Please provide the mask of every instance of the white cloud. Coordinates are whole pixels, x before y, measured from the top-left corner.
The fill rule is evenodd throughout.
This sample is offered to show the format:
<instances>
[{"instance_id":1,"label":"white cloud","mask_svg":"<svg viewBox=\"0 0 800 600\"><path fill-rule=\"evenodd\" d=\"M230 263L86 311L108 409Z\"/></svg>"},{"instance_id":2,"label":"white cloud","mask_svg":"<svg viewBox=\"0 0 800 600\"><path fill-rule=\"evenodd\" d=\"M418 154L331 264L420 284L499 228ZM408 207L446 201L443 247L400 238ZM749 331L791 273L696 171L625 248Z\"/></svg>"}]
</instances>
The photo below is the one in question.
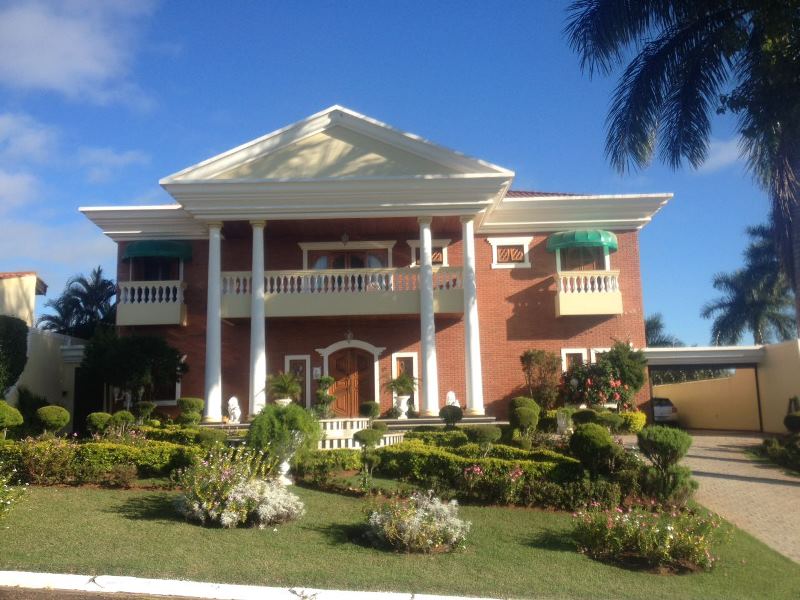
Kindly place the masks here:
<instances>
[{"instance_id":1,"label":"white cloud","mask_svg":"<svg viewBox=\"0 0 800 600\"><path fill-rule=\"evenodd\" d=\"M33 200L39 188L39 182L34 176L28 173L20 172L11 172L0 169L0 214L6 213ZM4 236L7 232L7 222L4 218Z\"/></svg>"},{"instance_id":2,"label":"white cloud","mask_svg":"<svg viewBox=\"0 0 800 600\"><path fill-rule=\"evenodd\" d=\"M739 142L737 138L727 140L712 140L710 144L709 153L705 162L698 168L698 172L706 173L718 170L735 163L739 160L740 156L739 149Z\"/></svg>"},{"instance_id":3,"label":"white cloud","mask_svg":"<svg viewBox=\"0 0 800 600\"><path fill-rule=\"evenodd\" d=\"M44 90L57 92L71 98L82 98L101 104L119 102L146 108L152 101L128 79L136 43L136 25L140 17L149 13L153 7L151 2L138 0L134 2L104 0L99 2L77 0L69 2L14 2L0 9L0 83L11 88L23 90Z\"/></svg>"},{"instance_id":4,"label":"white cloud","mask_svg":"<svg viewBox=\"0 0 800 600\"><path fill-rule=\"evenodd\" d=\"M116 151L110 148L81 147L78 152L78 163L87 169L87 179L93 183L102 183L110 180L119 169L133 165L141 165L149 163L149 156L143 152L135 150L121 151Z\"/></svg>"},{"instance_id":5,"label":"white cloud","mask_svg":"<svg viewBox=\"0 0 800 600\"><path fill-rule=\"evenodd\" d=\"M56 130L37 121L28 115L16 113L0 113L0 158L7 160L33 161L42 162L51 158L55 150L58 136Z\"/></svg>"}]
</instances>

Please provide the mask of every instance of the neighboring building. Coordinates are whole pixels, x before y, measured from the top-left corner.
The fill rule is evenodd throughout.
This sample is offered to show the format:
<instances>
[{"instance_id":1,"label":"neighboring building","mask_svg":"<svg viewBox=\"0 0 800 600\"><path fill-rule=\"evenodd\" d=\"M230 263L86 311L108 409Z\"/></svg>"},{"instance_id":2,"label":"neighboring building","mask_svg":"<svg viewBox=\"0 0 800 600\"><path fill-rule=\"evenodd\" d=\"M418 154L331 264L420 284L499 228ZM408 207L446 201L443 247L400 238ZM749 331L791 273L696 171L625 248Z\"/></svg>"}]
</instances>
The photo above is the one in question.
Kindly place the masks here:
<instances>
[{"instance_id":1,"label":"neighboring building","mask_svg":"<svg viewBox=\"0 0 800 600\"><path fill-rule=\"evenodd\" d=\"M302 403L312 404L316 379L324 373L335 377L336 414L355 416L360 402L377 401L387 411L393 400L384 382L404 370L421 379L416 401L423 414L436 414L451 389L469 414L505 416L507 400L523 390L519 356L527 348L541 348L561 354L565 366L576 360L592 360L617 339L645 346L638 236L639 231L670 198L672 194L580 195L510 190L514 172L446 149L336 105L305 120L238 147L163 179L160 183L178 203L164 206L88 207L80 210L118 244L118 324L123 331L162 335L185 355L189 370L177 388L160 392L165 404L179 395L206 398L206 420L221 420L228 397L240 397L246 415L264 405L266 373L294 370L304 382Z\"/></svg>"},{"instance_id":2,"label":"neighboring building","mask_svg":"<svg viewBox=\"0 0 800 600\"><path fill-rule=\"evenodd\" d=\"M36 296L42 296L46 294L47 286L34 272L0 272L0 315L9 315L24 320L29 327L33 325L35 317L35 306Z\"/></svg>"}]
</instances>

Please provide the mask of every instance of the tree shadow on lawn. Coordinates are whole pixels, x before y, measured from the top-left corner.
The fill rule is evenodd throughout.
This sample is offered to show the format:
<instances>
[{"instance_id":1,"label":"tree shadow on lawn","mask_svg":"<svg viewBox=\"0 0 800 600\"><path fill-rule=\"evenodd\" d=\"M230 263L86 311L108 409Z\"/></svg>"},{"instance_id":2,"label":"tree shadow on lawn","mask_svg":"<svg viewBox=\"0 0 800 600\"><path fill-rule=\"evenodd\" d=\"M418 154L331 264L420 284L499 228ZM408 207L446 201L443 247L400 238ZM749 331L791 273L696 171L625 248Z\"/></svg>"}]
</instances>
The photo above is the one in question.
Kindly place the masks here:
<instances>
[{"instance_id":1,"label":"tree shadow on lawn","mask_svg":"<svg viewBox=\"0 0 800 600\"><path fill-rule=\"evenodd\" d=\"M306 526L305 529L322 533L327 538L329 546L337 546L343 544L352 544L363 548L376 549L382 549L373 545L369 537L369 530L367 525L362 523L332 523L327 525L313 526Z\"/></svg>"},{"instance_id":2,"label":"tree shadow on lawn","mask_svg":"<svg viewBox=\"0 0 800 600\"><path fill-rule=\"evenodd\" d=\"M175 497L157 493L131 497L108 511L118 514L127 519L134 520L173 521L186 521L179 513L175 505Z\"/></svg>"},{"instance_id":3,"label":"tree shadow on lawn","mask_svg":"<svg viewBox=\"0 0 800 600\"><path fill-rule=\"evenodd\" d=\"M568 532L556 529L545 529L528 540L527 545L536 548L545 550L566 552L575 553L577 550L577 545Z\"/></svg>"}]
</instances>

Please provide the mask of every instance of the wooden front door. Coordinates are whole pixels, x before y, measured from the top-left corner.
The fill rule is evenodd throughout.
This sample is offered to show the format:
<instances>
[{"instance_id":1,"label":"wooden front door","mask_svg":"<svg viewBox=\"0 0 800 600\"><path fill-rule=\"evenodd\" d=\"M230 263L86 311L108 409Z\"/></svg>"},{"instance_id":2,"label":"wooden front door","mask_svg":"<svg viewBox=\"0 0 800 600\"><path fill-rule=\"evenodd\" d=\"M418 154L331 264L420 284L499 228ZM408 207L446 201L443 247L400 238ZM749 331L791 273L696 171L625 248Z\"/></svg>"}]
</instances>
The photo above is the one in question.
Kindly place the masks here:
<instances>
[{"instance_id":1,"label":"wooden front door","mask_svg":"<svg viewBox=\"0 0 800 600\"><path fill-rule=\"evenodd\" d=\"M333 411L337 417L354 417L359 415L359 407L361 403L373 401L374 391L373 356L363 350L351 348L338 351L329 357L329 373L335 380L331 393L335 396Z\"/></svg>"}]
</instances>

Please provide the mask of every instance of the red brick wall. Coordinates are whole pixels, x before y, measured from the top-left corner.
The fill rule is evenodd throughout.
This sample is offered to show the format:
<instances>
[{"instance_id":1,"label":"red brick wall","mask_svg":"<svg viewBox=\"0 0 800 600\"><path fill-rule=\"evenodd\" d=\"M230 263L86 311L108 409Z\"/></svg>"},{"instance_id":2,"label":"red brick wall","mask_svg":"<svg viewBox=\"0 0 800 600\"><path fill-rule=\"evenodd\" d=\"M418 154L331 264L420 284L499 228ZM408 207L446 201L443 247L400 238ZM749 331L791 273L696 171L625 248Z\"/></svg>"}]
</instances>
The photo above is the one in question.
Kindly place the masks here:
<instances>
[{"instance_id":1,"label":"red brick wall","mask_svg":"<svg viewBox=\"0 0 800 600\"><path fill-rule=\"evenodd\" d=\"M540 348L560 354L561 348L608 348L616 338L644 347L644 325L637 231L618 232L620 250L611 254L611 268L619 269L624 309L623 315L555 318L555 257L545 249L547 234L535 234L530 253L531 269L491 269L492 250L484 235L476 236L477 283L485 405L488 414L505 417L507 400L522 391L523 380L518 357L527 348ZM386 349L379 362L381 383L390 378L392 352L419 352L419 319L415 317L344 317L330 318L267 319L268 373L284 370L284 355L306 354L311 356L311 367L322 367L322 356L315 350L341 340L351 331L355 338ZM410 250L405 240L418 237L416 223L408 218L381 221L353 220L308 222L299 233L291 224L269 223L266 232L266 269L301 269L303 256L296 241L338 240L343 232L351 239L397 239L393 257L394 266L407 266L410 261ZM192 260L185 265L187 327L136 327L137 332L164 335L169 342L186 354L189 370L182 382L182 395L203 397L204 385L207 241L194 241ZM440 401L450 389L465 404L463 317L436 316ZM249 319L235 319L223 321L223 398L237 395L244 410L247 404L249 369ZM250 227L226 230L222 248L222 270L250 270ZM432 225L433 236L452 239L447 255L451 267L463 264L459 222L453 219L436 219ZM128 279L128 265L119 260L118 276L121 281ZM390 407L391 395L381 390L382 409ZM118 244L121 257L125 242ZM643 390L638 401L647 399Z\"/></svg>"}]
</instances>

